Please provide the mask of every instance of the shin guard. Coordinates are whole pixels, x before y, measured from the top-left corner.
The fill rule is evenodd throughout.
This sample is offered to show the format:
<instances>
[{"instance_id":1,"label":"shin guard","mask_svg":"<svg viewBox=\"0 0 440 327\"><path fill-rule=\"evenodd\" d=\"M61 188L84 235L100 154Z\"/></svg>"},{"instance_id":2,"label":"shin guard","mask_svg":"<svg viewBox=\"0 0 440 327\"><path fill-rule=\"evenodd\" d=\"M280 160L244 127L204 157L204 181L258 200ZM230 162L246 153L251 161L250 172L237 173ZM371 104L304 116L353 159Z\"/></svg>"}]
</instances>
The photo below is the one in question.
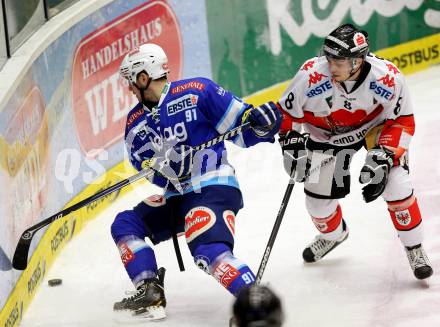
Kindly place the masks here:
<instances>
[{"instance_id":1,"label":"shin guard","mask_svg":"<svg viewBox=\"0 0 440 327\"><path fill-rule=\"evenodd\" d=\"M117 242L117 246L119 250L122 261L127 272L135 287L139 286L143 280L156 277L157 265L155 255L153 249L143 240L133 235L129 235L124 237Z\"/></svg>"}]
</instances>

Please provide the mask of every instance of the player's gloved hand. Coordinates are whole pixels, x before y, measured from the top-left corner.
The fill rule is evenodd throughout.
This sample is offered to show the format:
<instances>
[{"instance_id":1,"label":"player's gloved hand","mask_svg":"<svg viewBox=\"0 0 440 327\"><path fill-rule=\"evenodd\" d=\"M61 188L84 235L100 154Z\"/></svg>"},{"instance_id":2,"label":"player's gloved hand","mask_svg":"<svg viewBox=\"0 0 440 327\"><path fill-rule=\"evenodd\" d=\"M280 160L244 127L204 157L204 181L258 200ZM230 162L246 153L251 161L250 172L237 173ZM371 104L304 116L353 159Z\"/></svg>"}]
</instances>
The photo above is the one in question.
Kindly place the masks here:
<instances>
[{"instance_id":1,"label":"player's gloved hand","mask_svg":"<svg viewBox=\"0 0 440 327\"><path fill-rule=\"evenodd\" d=\"M365 202L368 203L378 198L383 192L387 183L390 170L393 165L393 152L383 147L377 147L368 151L365 163L361 170L359 180L361 184L369 184L363 187L362 192Z\"/></svg>"},{"instance_id":2,"label":"player's gloved hand","mask_svg":"<svg viewBox=\"0 0 440 327\"><path fill-rule=\"evenodd\" d=\"M302 134L294 130L290 130L284 135L280 135L279 140L280 145L282 149L284 167L288 175L292 178L297 182L304 182L307 178L309 171L311 163L309 157L309 152L307 149L306 145L309 135L310 134Z\"/></svg>"},{"instance_id":3,"label":"player's gloved hand","mask_svg":"<svg viewBox=\"0 0 440 327\"><path fill-rule=\"evenodd\" d=\"M243 114L242 123L249 122L252 130L256 136L261 137L269 138L274 136L278 131L281 125L282 115L280 111L275 103L270 101L257 107L252 108L248 110Z\"/></svg>"},{"instance_id":4,"label":"player's gloved hand","mask_svg":"<svg viewBox=\"0 0 440 327\"><path fill-rule=\"evenodd\" d=\"M161 168L160 169L160 173L168 179L172 181L174 180L183 181L190 178L193 166L193 159L195 151L191 146L185 145L180 145L169 148L165 153L165 159Z\"/></svg>"}]
</instances>

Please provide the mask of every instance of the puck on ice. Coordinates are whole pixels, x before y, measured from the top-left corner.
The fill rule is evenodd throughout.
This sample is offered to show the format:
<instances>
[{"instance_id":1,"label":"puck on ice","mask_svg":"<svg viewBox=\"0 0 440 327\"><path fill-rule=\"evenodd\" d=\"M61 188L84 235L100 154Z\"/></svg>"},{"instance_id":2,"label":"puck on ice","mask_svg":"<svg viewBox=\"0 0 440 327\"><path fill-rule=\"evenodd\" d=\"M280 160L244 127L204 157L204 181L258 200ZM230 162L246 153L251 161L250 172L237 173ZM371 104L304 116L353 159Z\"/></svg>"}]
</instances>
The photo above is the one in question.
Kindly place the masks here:
<instances>
[{"instance_id":1,"label":"puck on ice","mask_svg":"<svg viewBox=\"0 0 440 327\"><path fill-rule=\"evenodd\" d=\"M62 279L50 279L48 282L49 286L53 286L51 287L61 285L62 281Z\"/></svg>"}]
</instances>

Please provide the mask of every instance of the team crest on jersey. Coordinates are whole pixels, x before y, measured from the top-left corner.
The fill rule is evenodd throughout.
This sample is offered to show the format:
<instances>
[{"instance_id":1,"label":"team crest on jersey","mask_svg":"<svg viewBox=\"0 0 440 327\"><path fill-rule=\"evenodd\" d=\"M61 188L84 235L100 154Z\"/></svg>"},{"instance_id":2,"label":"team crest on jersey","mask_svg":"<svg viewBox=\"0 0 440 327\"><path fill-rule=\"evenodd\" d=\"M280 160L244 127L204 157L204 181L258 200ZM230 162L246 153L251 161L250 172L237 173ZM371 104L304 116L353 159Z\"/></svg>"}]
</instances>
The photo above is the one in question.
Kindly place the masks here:
<instances>
[{"instance_id":1,"label":"team crest on jersey","mask_svg":"<svg viewBox=\"0 0 440 327\"><path fill-rule=\"evenodd\" d=\"M396 219L399 225L403 226L407 226L411 223L412 219L411 220L411 215L408 209L401 211L396 211L395 213Z\"/></svg>"},{"instance_id":2,"label":"team crest on jersey","mask_svg":"<svg viewBox=\"0 0 440 327\"><path fill-rule=\"evenodd\" d=\"M195 108L197 105L198 99L198 95L191 94L187 94L177 99L172 101L167 104L167 110L168 116L171 116L185 110Z\"/></svg>"}]
</instances>

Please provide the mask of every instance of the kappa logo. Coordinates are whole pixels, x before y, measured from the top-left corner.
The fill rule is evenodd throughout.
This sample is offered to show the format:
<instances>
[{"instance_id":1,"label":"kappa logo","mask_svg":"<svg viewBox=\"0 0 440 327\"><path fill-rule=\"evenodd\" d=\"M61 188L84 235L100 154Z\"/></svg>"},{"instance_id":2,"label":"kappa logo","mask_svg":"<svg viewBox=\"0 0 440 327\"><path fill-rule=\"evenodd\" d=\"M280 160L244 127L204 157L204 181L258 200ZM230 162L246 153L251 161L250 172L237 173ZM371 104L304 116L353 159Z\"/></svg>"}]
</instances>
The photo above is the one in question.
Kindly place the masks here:
<instances>
[{"instance_id":1,"label":"kappa logo","mask_svg":"<svg viewBox=\"0 0 440 327\"><path fill-rule=\"evenodd\" d=\"M391 77L391 79L389 74L387 74L387 75L377 80L379 82L381 82L386 86L390 88L394 88L395 87L394 78L395 77Z\"/></svg>"},{"instance_id":2,"label":"kappa logo","mask_svg":"<svg viewBox=\"0 0 440 327\"><path fill-rule=\"evenodd\" d=\"M396 211L395 213L396 219L399 225L403 226L407 226L411 223L412 219L411 215L408 209L401 211Z\"/></svg>"},{"instance_id":3,"label":"kappa logo","mask_svg":"<svg viewBox=\"0 0 440 327\"><path fill-rule=\"evenodd\" d=\"M389 71L394 73L396 76L399 72L399 71L397 67L391 63L389 63L385 65L387 66Z\"/></svg>"},{"instance_id":4,"label":"kappa logo","mask_svg":"<svg viewBox=\"0 0 440 327\"><path fill-rule=\"evenodd\" d=\"M216 217L214 212L210 209L206 207L200 206L201 207L196 207L192 209L186 214L185 219L185 233L186 239L188 243L190 242L203 233L208 230L214 225L216 221Z\"/></svg>"},{"instance_id":5,"label":"kappa logo","mask_svg":"<svg viewBox=\"0 0 440 327\"><path fill-rule=\"evenodd\" d=\"M310 60L308 61L302 66L301 70L305 71L309 71L308 70L313 68L315 60L314 62L314 60Z\"/></svg>"},{"instance_id":6,"label":"kappa logo","mask_svg":"<svg viewBox=\"0 0 440 327\"><path fill-rule=\"evenodd\" d=\"M198 95L188 94L186 94L186 95L168 103L167 106L167 110L168 116L171 116L185 110L195 108L197 105L198 99Z\"/></svg>"},{"instance_id":7,"label":"kappa logo","mask_svg":"<svg viewBox=\"0 0 440 327\"><path fill-rule=\"evenodd\" d=\"M320 82L323 78L324 77L328 77L328 76L321 73L316 72L313 74L309 74L309 83L308 87L310 87L310 86Z\"/></svg>"}]
</instances>

